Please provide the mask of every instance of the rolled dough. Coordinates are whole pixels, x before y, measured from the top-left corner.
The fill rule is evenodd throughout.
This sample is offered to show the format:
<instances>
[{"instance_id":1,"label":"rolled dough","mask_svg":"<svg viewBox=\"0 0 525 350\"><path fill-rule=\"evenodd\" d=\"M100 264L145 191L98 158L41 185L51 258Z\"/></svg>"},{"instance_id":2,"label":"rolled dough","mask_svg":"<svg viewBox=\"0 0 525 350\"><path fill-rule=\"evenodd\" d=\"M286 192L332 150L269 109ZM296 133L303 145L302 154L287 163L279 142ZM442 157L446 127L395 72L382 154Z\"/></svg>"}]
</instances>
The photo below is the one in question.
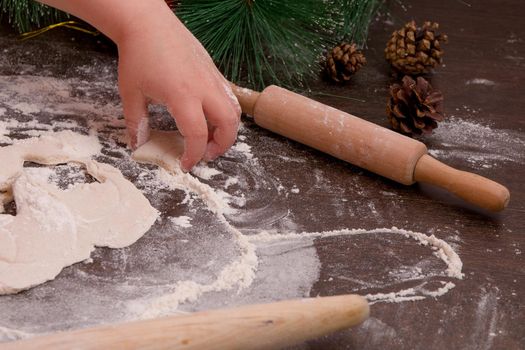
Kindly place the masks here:
<instances>
[{"instance_id":1,"label":"rolled dough","mask_svg":"<svg viewBox=\"0 0 525 350\"><path fill-rule=\"evenodd\" d=\"M40 164L48 165L64 163L89 158L100 151L101 147L96 137L80 135L71 131L64 131L60 132L46 134L38 138L32 138L19 141L15 144L10 146L0 148L0 192L6 191L22 171L24 162L28 161Z\"/></svg>"},{"instance_id":2,"label":"rolled dough","mask_svg":"<svg viewBox=\"0 0 525 350\"><path fill-rule=\"evenodd\" d=\"M15 293L55 278L64 267L87 259L96 246L104 246L112 248L121 248L132 244L148 231L158 217L158 213L138 189L130 182L125 179L117 168L88 159L100 150L97 138L84 136L66 131L28 140L11 146L0 148L0 190L4 192L0 201L5 201L11 188L17 207L17 216L0 214L0 294ZM24 170L23 165L27 160L43 164L55 164L73 161L84 165L87 172L99 182L89 184L78 184L67 190L62 190L35 173Z\"/></svg>"}]
</instances>

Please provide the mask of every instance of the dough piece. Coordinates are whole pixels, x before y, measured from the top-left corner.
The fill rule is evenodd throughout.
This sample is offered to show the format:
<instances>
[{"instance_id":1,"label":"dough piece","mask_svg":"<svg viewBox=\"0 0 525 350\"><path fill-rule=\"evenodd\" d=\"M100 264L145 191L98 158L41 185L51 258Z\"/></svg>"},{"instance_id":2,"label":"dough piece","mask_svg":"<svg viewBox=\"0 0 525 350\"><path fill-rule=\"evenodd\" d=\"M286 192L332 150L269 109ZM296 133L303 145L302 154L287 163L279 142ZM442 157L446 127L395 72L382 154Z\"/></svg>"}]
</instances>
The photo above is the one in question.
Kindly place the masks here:
<instances>
[{"instance_id":1,"label":"dough piece","mask_svg":"<svg viewBox=\"0 0 525 350\"><path fill-rule=\"evenodd\" d=\"M25 161L29 161L46 165L58 164L76 160L89 158L100 151L101 147L96 136L86 136L75 133L71 131L62 131L60 132L46 134L38 138L33 138L19 141L13 145L0 148L0 191L5 192L19 175L23 169L23 165Z\"/></svg>"},{"instance_id":2,"label":"dough piece","mask_svg":"<svg viewBox=\"0 0 525 350\"><path fill-rule=\"evenodd\" d=\"M181 134L177 131L163 131L151 130L149 141L138 148L133 154L133 158L138 162L157 165L165 170L172 176L176 177L177 184L181 189L192 191L200 196L206 203L208 207L213 213L218 214L223 222L227 222L222 214L234 212L229 212L230 208L225 204L223 199L214 192L212 188L207 185L202 183L188 173L182 172L180 165L180 159L183 153L184 147L184 140Z\"/></svg>"},{"instance_id":3,"label":"dough piece","mask_svg":"<svg viewBox=\"0 0 525 350\"><path fill-rule=\"evenodd\" d=\"M13 190L18 211L18 215L14 217L10 215L0 215L0 294L13 293L53 278L60 272L62 268L75 262L73 258L75 250L77 235L74 219L66 206L58 201L23 174L18 178L13 186Z\"/></svg>"},{"instance_id":4,"label":"dough piece","mask_svg":"<svg viewBox=\"0 0 525 350\"><path fill-rule=\"evenodd\" d=\"M157 165L171 172L180 172L180 159L183 153L184 147L184 140L181 134L177 131L164 131L152 130L151 132L149 141L137 149L133 154L134 159L139 162Z\"/></svg>"},{"instance_id":5,"label":"dough piece","mask_svg":"<svg viewBox=\"0 0 525 350\"><path fill-rule=\"evenodd\" d=\"M114 248L121 248L131 245L146 233L159 216L159 212L151 206L149 202L133 183L125 179L119 170L107 164L99 163L95 161L84 162L88 173L96 179L99 183L77 185L69 190L62 191L51 184L47 184L50 193L60 199L74 214L80 232L86 232L85 237L91 236L89 251L93 250L92 245Z\"/></svg>"},{"instance_id":6,"label":"dough piece","mask_svg":"<svg viewBox=\"0 0 525 350\"><path fill-rule=\"evenodd\" d=\"M0 184L11 184L17 208L17 216L0 214L0 295L18 292L54 278L65 267L88 258L96 246L119 248L130 245L140 238L148 230L158 217L158 213L136 187L124 178L117 168L91 160L77 158L87 156L99 151L100 146L84 136L67 133L59 133L0 149L0 163L4 164L6 158L16 163L19 168L11 166L7 172L4 167L0 173ZM71 160L85 165L87 172L99 182L88 184L79 184L67 190L62 190L38 176L38 169L24 172L23 163L25 159L46 164L61 163ZM10 153L4 151L8 148Z\"/></svg>"}]
</instances>

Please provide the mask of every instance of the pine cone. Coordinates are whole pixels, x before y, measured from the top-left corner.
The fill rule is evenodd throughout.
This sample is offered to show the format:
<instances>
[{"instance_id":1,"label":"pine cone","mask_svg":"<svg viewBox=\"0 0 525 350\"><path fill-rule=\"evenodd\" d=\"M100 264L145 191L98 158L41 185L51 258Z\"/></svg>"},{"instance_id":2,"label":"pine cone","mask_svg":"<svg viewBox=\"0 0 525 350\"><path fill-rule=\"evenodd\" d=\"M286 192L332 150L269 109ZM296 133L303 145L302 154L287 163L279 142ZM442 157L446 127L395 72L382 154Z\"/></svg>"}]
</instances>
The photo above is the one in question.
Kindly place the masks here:
<instances>
[{"instance_id":1,"label":"pine cone","mask_svg":"<svg viewBox=\"0 0 525 350\"><path fill-rule=\"evenodd\" d=\"M437 122L444 120L443 107L443 96L441 92L433 89L429 82L422 77L418 77L416 82L409 76L405 76L402 80L402 85L394 84L390 87L390 98L387 107L387 115L390 123L395 130L408 135L412 135L431 134L433 129L437 127Z\"/></svg>"},{"instance_id":2,"label":"pine cone","mask_svg":"<svg viewBox=\"0 0 525 350\"><path fill-rule=\"evenodd\" d=\"M336 46L327 54L326 63L326 72L329 78L336 82L341 82L348 81L362 66L366 64L366 59L362 52L357 49L355 44L343 43Z\"/></svg>"},{"instance_id":3,"label":"pine cone","mask_svg":"<svg viewBox=\"0 0 525 350\"><path fill-rule=\"evenodd\" d=\"M393 32L391 38L388 42L385 51L386 60L397 70L405 74L415 75L420 74L427 73L438 65L442 63L442 57L444 52L440 44L446 43L448 39L445 34L437 34L436 32L439 27L439 23L425 21L422 27L417 27L415 21L407 22L404 27L397 31Z\"/></svg>"}]
</instances>

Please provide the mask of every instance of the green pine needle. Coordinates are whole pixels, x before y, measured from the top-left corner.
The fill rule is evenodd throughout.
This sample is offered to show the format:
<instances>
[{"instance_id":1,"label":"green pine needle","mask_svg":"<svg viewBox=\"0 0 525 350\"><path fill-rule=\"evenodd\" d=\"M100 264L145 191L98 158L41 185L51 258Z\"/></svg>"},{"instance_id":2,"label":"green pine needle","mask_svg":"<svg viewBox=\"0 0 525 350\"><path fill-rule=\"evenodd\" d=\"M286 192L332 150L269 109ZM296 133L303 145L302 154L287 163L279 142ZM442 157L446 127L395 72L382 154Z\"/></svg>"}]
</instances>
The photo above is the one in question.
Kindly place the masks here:
<instances>
[{"instance_id":1,"label":"green pine needle","mask_svg":"<svg viewBox=\"0 0 525 350\"><path fill-rule=\"evenodd\" d=\"M383 2L382 0L334 0L335 4L331 6L336 10L340 8L341 12L338 16L342 18L342 25L338 29L338 35L339 41L349 41L354 42L361 46L366 42L368 32L368 28L378 11Z\"/></svg>"},{"instance_id":2,"label":"green pine needle","mask_svg":"<svg viewBox=\"0 0 525 350\"><path fill-rule=\"evenodd\" d=\"M226 76L234 82L246 79L248 85L259 88L271 83L289 84L294 85L301 84L306 76L315 74L318 54L324 40L321 27L324 6L317 0L185 0L177 10L177 14L186 25L203 44Z\"/></svg>"},{"instance_id":3,"label":"green pine needle","mask_svg":"<svg viewBox=\"0 0 525 350\"><path fill-rule=\"evenodd\" d=\"M9 23L17 30L22 33L48 25L57 23L65 20L69 17L65 13L39 3L33 0L0 0L0 17L7 16Z\"/></svg>"},{"instance_id":4,"label":"green pine needle","mask_svg":"<svg viewBox=\"0 0 525 350\"><path fill-rule=\"evenodd\" d=\"M270 84L277 84L289 87L303 87L309 79L319 74L319 62L325 50L341 40L354 41L361 45L365 42L369 24L376 12L382 0L188 0L183 0L177 11L177 15L203 44L226 77L237 83L242 82L248 86L261 89Z\"/></svg>"}]
</instances>

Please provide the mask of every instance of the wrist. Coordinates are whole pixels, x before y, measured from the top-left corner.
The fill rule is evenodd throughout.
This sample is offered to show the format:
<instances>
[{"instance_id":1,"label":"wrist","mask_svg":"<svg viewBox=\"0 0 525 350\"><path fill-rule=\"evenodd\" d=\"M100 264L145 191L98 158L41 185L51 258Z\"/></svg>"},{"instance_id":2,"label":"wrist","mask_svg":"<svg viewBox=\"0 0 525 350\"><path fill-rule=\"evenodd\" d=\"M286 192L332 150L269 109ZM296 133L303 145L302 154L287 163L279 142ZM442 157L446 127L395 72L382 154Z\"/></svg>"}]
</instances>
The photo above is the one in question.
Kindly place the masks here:
<instances>
[{"instance_id":1,"label":"wrist","mask_svg":"<svg viewBox=\"0 0 525 350\"><path fill-rule=\"evenodd\" d=\"M175 22L181 23L172 11L163 0L157 1L156 0L144 6L146 4L140 4L129 11L129 13L111 29L111 34L105 32L119 47L125 43L141 37L154 35L164 28L168 30L173 30Z\"/></svg>"}]
</instances>

